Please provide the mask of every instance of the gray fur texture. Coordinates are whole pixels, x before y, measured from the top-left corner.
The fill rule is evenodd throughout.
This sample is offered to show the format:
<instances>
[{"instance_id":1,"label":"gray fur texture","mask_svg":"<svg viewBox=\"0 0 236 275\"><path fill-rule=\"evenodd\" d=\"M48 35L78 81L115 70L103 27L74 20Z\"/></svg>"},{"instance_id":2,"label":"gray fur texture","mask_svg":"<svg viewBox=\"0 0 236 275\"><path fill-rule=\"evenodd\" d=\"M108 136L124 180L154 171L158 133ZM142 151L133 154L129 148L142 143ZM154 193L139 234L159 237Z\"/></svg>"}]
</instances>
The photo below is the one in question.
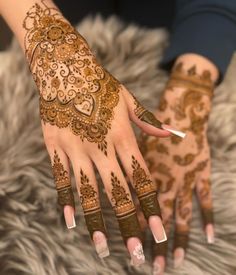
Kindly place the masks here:
<instances>
[{"instance_id":1,"label":"gray fur texture","mask_svg":"<svg viewBox=\"0 0 236 275\"><path fill-rule=\"evenodd\" d=\"M105 219L110 235L109 244L111 256L102 261L97 256L88 235L80 205L77 198L76 213L77 228L67 231L61 210L56 203L56 193L52 177L49 159L43 141L38 111L38 94L36 90L22 52L15 41L9 50L0 54L0 209L0 275L100 275L151 274L150 246L147 242L145 249L147 261L143 267L138 269L131 268L129 264L129 256L120 237L116 220L100 183L101 197ZM214 245L207 245L201 226L198 208L195 201L189 250L186 259L182 267L175 270L172 266L171 252L168 259L169 265L166 274L197 275L231 275L236 274L236 153L236 132L235 128L236 98L236 88L235 77L236 59L234 59L223 83L216 90L213 104L213 108L210 118L209 135L212 157L212 181L216 227L216 241ZM166 73L157 68L158 63L169 38L164 30L148 30L133 25L125 26L113 16L104 22L99 16L94 19L88 17L77 28L88 41L101 63L135 94L148 108L153 109L157 103L167 77ZM150 240L150 232L146 235Z\"/></svg>"}]
</instances>

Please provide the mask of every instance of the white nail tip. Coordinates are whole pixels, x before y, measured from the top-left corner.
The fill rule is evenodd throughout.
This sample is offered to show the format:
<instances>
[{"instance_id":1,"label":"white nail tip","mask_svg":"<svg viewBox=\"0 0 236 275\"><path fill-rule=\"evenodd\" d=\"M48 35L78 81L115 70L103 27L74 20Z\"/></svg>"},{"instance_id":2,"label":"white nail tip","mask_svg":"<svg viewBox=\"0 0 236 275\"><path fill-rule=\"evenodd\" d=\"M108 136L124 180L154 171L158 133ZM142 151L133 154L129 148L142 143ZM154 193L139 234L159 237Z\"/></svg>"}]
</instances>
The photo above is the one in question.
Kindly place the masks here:
<instances>
[{"instance_id":1,"label":"white nail tip","mask_svg":"<svg viewBox=\"0 0 236 275\"><path fill-rule=\"evenodd\" d=\"M207 240L208 244L213 244L215 241L214 236L208 235L207 236Z\"/></svg>"},{"instance_id":2,"label":"white nail tip","mask_svg":"<svg viewBox=\"0 0 236 275\"><path fill-rule=\"evenodd\" d=\"M161 240L158 240L154 234L153 235L156 243L161 243L167 241L167 238L164 228L162 227L163 232L164 236L165 237Z\"/></svg>"},{"instance_id":3,"label":"white nail tip","mask_svg":"<svg viewBox=\"0 0 236 275\"><path fill-rule=\"evenodd\" d=\"M76 224L74 216L73 215L73 220L72 218L73 222L72 225L69 226L68 224L67 227L69 229L71 229L76 227Z\"/></svg>"},{"instance_id":4,"label":"white nail tip","mask_svg":"<svg viewBox=\"0 0 236 275\"><path fill-rule=\"evenodd\" d=\"M181 131L172 129L163 125L162 127L163 129L168 131L175 135L180 137L183 138L186 136L186 133L185 133Z\"/></svg>"}]
</instances>

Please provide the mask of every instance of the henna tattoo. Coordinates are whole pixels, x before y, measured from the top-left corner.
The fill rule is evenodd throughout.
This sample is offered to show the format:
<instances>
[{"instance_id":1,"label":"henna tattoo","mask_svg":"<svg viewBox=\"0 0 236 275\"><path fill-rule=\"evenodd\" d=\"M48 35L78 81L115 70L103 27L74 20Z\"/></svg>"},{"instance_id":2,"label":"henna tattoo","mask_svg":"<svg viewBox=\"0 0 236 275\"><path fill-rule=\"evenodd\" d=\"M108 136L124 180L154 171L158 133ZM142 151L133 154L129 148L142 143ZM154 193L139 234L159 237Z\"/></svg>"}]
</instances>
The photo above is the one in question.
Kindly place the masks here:
<instances>
[{"instance_id":1,"label":"henna tattoo","mask_svg":"<svg viewBox=\"0 0 236 275\"><path fill-rule=\"evenodd\" d=\"M157 215L161 217L161 213L159 204L157 200L157 188L155 183L151 180L150 180L145 171L140 165L138 161L136 160L134 156L132 156L132 166L131 164L133 171L133 184L135 189L137 193L138 198L145 217L148 221L148 218L152 215Z\"/></svg>"},{"instance_id":2,"label":"henna tattoo","mask_svg":"<svg viewBox=\"0 0 236 275\"><path fill-rule=\"evenodd\" d=\"M194 181L196 177L196 173L199 172L203 171L207 165L207 164L209 160L208 159L200 162L199 162L195 168L187 172L184 176L184 184L182 188L181 187L181 192L179 192L179 197L178 195L179 201L179 209L180 209L179 213L181 218L186 219L188 215L189 217L190 211L188 205L188 204L192 199L192 191L191 191L193 187Z\"/></svg>"},{"instance_id":3,"label":"henna tattoo","mask_svg":"<svg viewBox=\"0 0 236 275\"><path fill-rule=\"evenodd\" d=\"M177 155L174 155L173 157L173 161L179 165L181 166L185 166L189 165L194 161L196 154L188 153L186 155L182 157Z\"/></svg>"},{"instance_id":4,"label":"henna tattoo","mask_svg":"<svg viewBox=\"0 0 236 275\"><path fill-rule=\"evenodd\" d=\"M80 183L81 181L80 190L80 198L85 217L85 221L90 234L90 237L93 238L93 233L96 231L100 231L104 233L107 237L107 232L105 226L103 218L99 201L98 195L93 186L89 183L89 179L82 169L80 171Z\"/></svg>"},{"instance_id":5,"label":"henna tattoo","mask_svg":"<svg viewBox=\"0 0 236 275\"><path fill-rule=\"evenodd\" d=\"M69 177L68 172L64 168L63 164L61 163L60 159L56 150L54 150L54 156L52 168L54 178L56 187L58 194L58 203L63 206L66 205L71 205L74 209L75 207L74 198L72 188Z\"/></svg>"},{"instance_id":6,"label":"henna tattoo","mask_svg":"<svg viewBox=\"0 0 236 275\"><path fill-rule=\"evenodd\" d=\"M36 3L28 12L23 24L24 29L26 30L25 41L26 56L29 62L30 68L37 86L40 92L40 115L44 123L49 123L60 128L69 127L75 135L79 135L82 141L85 139L90 142L97 143L100 150L107 154L107 143L105 139L114 116L113 110L118 103L120 85L118 81L113 77L97 63L85 40L62 16L56 8L48 7L44 1L42 0L41 5Z\"/></svg>"},{"instance_id":7,"label":"henna tattoo","mask_svg":"<svg viewBox=\"0 0 236 275\"><path fill-rule=\"evenodd\" d=\"M185 73L183 66L183 62L179 62L179 63L175 65L171 73L169 80L167 84L167 89L172 89L175 87L184 87L187 89L194 90L212 96L212 92L214 88L214 83L211 78L211 74L209 70L204 70L200 75L198 74L196 69L196 65L195 65L190 68Z\"/></svg>"},{"instance_id":8,"label":"henna tattoo","mask_svg":"<svg viewBox=\"0 0 236 275\"><path fill-rule=\"evenodd\" d=\"M180 247L184 249L185 251L186 249L188 244L189 236L188 231L184 232L186 231L178 231L178 229L177 229L175 234L174 235L174 239L173 252L176 248Z\"/></svg>"},{"instance_id":9,"label":"henna tattoo","mask_svg":"<svg viewBox=\"0 0 236 275\"><path fill-rule=\"evenodd\" d=\"M171 173L171 169L164 163L160 162L157 166L156 168L157 172L167 177L167 180L163 181L157 178L156 177L156 181L158 192L163 193L165 193L169 191L172 187L174 182L175 182L175 178L173 177Z\"/></svg>"},{"instance_id":10,"label":"henna tattoo","mask_svg":"<svg viewBox=\"0 0 236 275\"><path fill-rule=\"evenodd\" d=\"M135 106L136 104L136 108L134 110L135 115L142 121L143 121L157 128L162 129L162 122L161 122L156 118L154 114L143 107L133 95L134 101Z\"/></svg>"},{"instance_id":11,"label":"henna tattoo","mask_svg":"<svg viewBox=\"0 0 236 275\"><path fill-rule=\"evenodd\" d=\"M143 238L140 226L134 205L129 195L121 184L119 180L116 175L112 172L111 171L112 196L111 200L114 204L113 208L114 208L119 225L120 231L123 238L125 245L129 237L138 237L143 243Z\"/></svg>"}]
</instances>

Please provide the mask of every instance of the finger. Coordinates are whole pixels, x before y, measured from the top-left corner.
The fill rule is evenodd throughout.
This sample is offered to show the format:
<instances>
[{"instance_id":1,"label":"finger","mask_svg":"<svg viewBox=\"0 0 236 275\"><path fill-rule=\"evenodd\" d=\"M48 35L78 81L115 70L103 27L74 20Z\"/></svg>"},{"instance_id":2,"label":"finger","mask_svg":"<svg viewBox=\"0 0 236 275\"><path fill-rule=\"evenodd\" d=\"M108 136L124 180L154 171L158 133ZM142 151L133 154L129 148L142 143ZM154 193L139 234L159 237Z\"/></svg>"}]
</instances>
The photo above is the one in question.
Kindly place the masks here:
<instances>
[{"instance_id":1,"label":"finger","mask_svg":"<svg viewBox=\"0 0 236 275\"><path fill-rule=\"evenodd\" d=\"M168 241L160 243L159 244L154 242L154 240L153 239L152 245L152 249L153 269L153 274L158 275L164 274L164 272L166 264L166 260L168 249ZM166 235L169 236L171 226L171 222L173 217L173 195L172 197L167 193L162 193L164 194L159 194L158 198L160 204L163 222L164 227L166 232ZM160 178L159 181L161 181Z\"/></svg>"},{"instance_id":2,"label":"finger","mask_svg":"<svg viewBox=\"0 0 236 275\"><path fill-rule=\"evenodd\" d=\"M115 156L114 150L113 153L109 153L107 157L102 160L94 158L94 162L99 172L103 182L107 194L113 208L118 221L120 231L124 242L130 254L131 258L131 264L138 266L144 263L145 260L142 243L143 241L143 237L133 201L132 197L124 176L118 163ZM105 168L109 166L109 169Z\"/></svg>"},{"instance_id":3,"label":"finger","mask_svg":"<svg viewBox=\"0 0 236 275\"><path fill-rule=\"evenodd\" d=\"M156 242L162 242L167 240L166 236L165 231L162 224L161 215L159 204L157 198L157 193L156 184L152 181L151 176L149 172L142 156L140 152L133 132L131 127L127 127L126 132L126 138L116 142L116 150L128 177L136 193L140 203L141 208L146 219L149 225L153 235ZM133 152L133 155L125 153L123 152Z\"/></svg>"},{"instance_id":4,"label":"finger","mask_svg":"<svg viewBox=\"0 0 236 275\"><path fill-rule=\"evenodd\" d=\"M190 227L190 223L192 216L192 191L186 188L186 186L181 189L177 195L176 201L175 222L174 244L173 248L174 254L174 267L179 267L183 263L185 256L186 251L188 244Z\"/></svg>"},{"instance_id":5,"label":"finger","mask_svg":"<svg viewBox=\"0 0 236 275\"><path fill-rule=\"evenodd\" d=\"M185 137L185 133L182 132L174 128L159 121L153 113L144 108L136 98L124 88L123 90L122 90L126 100L128 107L129 115L131 120L141 129L148 134L151 135L159 137L167 137L171 135L172 134L174 134L181 137Z\"/></svg>"},{"instance_id":6,"label":"finger","mask_svg":"<svg viewBox=\"0 0 236 275\"><path fill-rule=\"evenodd\" d=\"M73 154L73 156L70 156L76 180L77 188L80 199L81 205L83 209L85 220L90 236L94 243L97 252L99 257L102 258L109 256L109 250L108 246L107 241L108 236L103 217L100 204L99 193L98 187L95 176L92 163L88 158L82 156L78 157L80 154Z\"/></svg>"},{"instance_id":7,"label":"finger","mask_svg":"<svg viewBox=\"0 0 236 275\"><path fill-rule=\"evenodd\" d=\"M202 216L204 228L207 236L207 242L210 243L214 243L214 223L213 214L211 186L210 177L210 164L208 161L208 169L207 169L202 173L197 181L196 186L196 191L198 199L201 209Z\"/></svg>"},{"instance_id":8,"label":"finger","mask_svg":"<svg viewBox=\"0 0 236 275\"><path fill-rule=\"evenodd\" d=\"M56 187L56 188L58 195L58 204L62 206L64 209L64 215L66 224L68 229L74 228L76 225L74 216L75 210L75 204L74 199L73 192L70 179L70 174L68 158L64 152L61 149L57 148L58 149L47 148L52 162L52 170Z\"/></svg>"}]
</instances>

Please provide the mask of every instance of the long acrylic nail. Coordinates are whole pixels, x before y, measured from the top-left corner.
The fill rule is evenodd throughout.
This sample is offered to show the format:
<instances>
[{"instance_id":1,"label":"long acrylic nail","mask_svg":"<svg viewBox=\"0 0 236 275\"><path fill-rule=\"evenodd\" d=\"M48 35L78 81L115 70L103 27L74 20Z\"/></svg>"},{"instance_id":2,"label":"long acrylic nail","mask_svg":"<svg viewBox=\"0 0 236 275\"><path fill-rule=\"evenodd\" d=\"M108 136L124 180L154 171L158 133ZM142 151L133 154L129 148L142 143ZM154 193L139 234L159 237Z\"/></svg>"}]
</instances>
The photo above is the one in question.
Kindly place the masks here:
<instances>
[{"instance_id":1,"label":"long acrylic nail","mask_svg":"<svg viewBox=\"0 0 236 275\"><path fill-rule=\"evenodd\" d=\"M134 237L130 237L132 238L129 238L127 243L127 247L130 253L131 259L130 264L137 267L144 263L145 262L145 258L142 245L138 238Z\"/></svg>"},{"instance_id":2,"label":"long acrylic nail","mask_svg":"<svg viewBox=\"0 0 236 275\"><path fill-rule=\"evenodd\" d=\"M162 222L161 218L158 216L154 216L154 215L149 217L149 225L153 235L156 243L160 243L166 241L167 239L167 238Z\"/></svg>"},{"instance_id":3,"label":"long acrylic nail","mask_svg":"<svg viewBox=\"0 0 236 275\"><path fill-rule=\"evenodd\" d=\"M205 230L207 238L207 242L210 244L213 244L215 241L214 227L213 224L207 224Z\"/></svg>"},{"instance_id":4,"label":"long acrylic nail","mask_svg":"<svg viewBox=\"0 0 236 275\"><path fill-rule=\"evenodd\" d=\"M174 254L174 267L177 268L181 266L184 260L185 254L185 252L183 248L179 247L175 249Z\"/></svg>"},{"instance_id":5,"label":"long acrylic nail","mask_svg":"<svg viewBox=\"0 0 236 275\"><path fill-rule=\"evenodd\" d=\"M100 231L95 231L93 234L93 239L96 251L99 257L102 258L109 256L110 254L107 242L106 236Z\"/></svg>"},{"instance_id":6,"label":"long acrylic nail","mask_svg":"<svg viewBox=\"0 0 236 275\"><path fill-rule=\"evenodd\" d=\"M154 261L153 264L153 275L163 275L164 273L165 264L165 260L163 256L157 256Z\"/></svg>"},{"instance_id":7,"label":"long acrylic nail","mask_svg":"<svg viewBox=\"0 0 236 275\"><path fill-rule=\"evenodd\" d=\"M162 124L162 129L166 130L170 132L175 135L180 137L183 138L186 136L186 133L183 132L173 128L168 125L164 124Z\"/></svg>"},{"instance_id":8,"label":"long acrylic nail","mask_svg":"<svg viewBox=\"0 0 236 275\"><path fill-rule=\"evenodd\" d=\"M71 206L67 205L64 208L64 215L66 224L68 229L72 229L72 228L76 227L76 224L74 216L74 210Z\"/></svg>"}]
</instances>

